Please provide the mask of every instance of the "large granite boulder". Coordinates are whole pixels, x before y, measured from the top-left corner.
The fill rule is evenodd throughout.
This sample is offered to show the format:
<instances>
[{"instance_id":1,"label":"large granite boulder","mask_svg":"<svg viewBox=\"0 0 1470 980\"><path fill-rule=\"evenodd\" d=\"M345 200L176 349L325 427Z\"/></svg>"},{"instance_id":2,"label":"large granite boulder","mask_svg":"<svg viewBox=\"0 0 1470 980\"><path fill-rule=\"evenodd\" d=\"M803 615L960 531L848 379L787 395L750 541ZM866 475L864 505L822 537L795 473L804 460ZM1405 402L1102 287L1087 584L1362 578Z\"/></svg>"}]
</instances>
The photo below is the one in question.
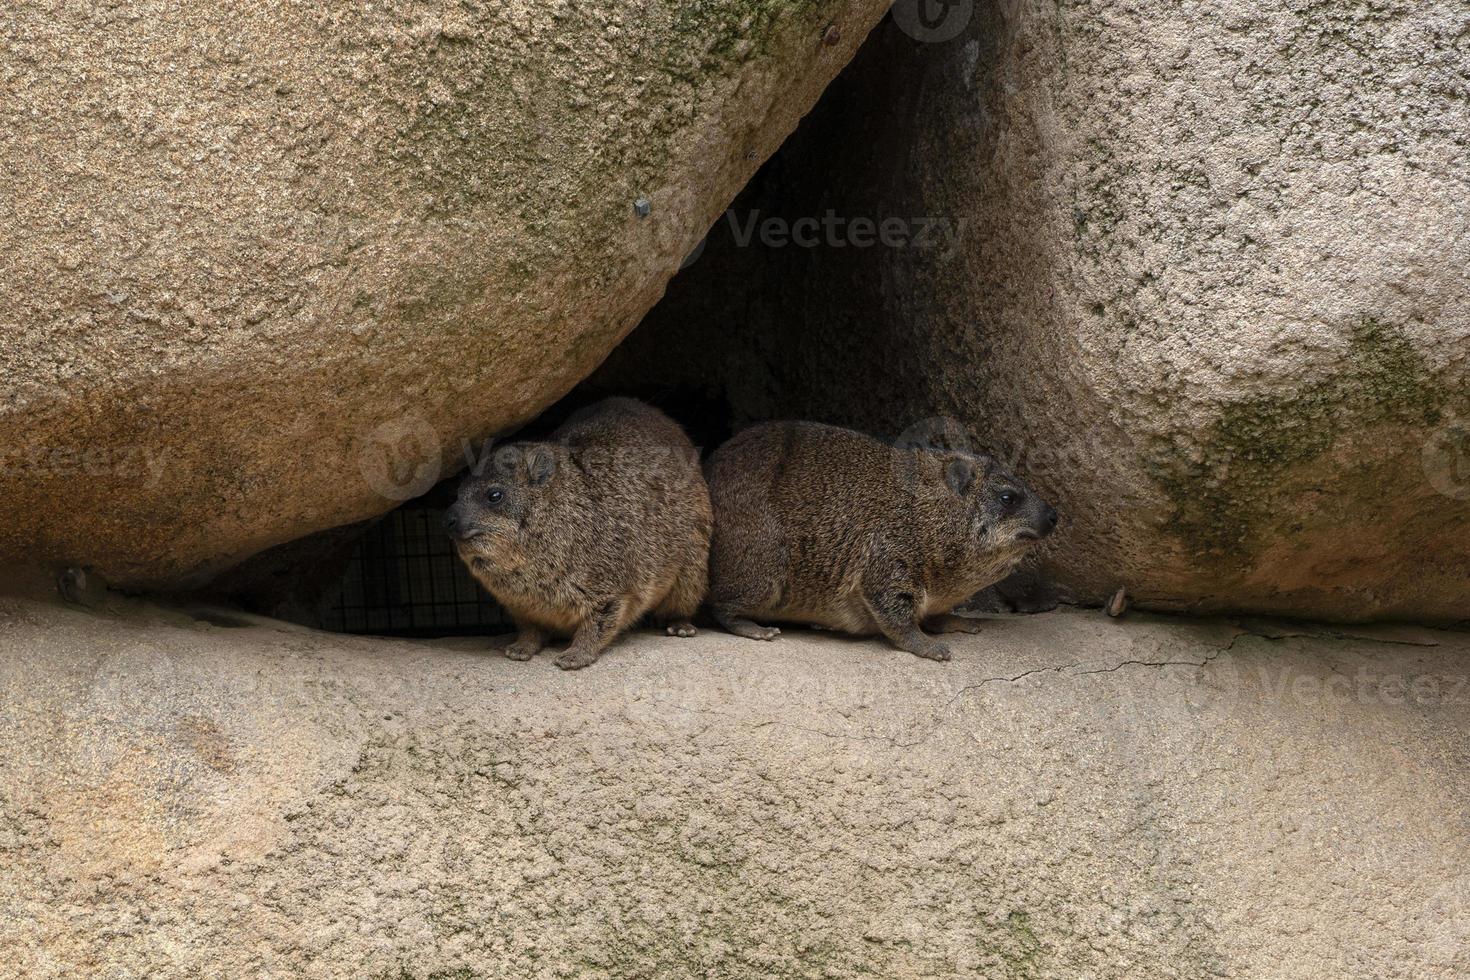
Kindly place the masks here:
<instances>
[{"instance_id":1,"label":"large granite boulder","mask_svg":"<svg viewBox=\"0 0 1470 980\"><path fill-rule=\"evenodd\" d=\"M1289 2L1189 5L1093 2L948 3L946 19L887 22L713 235L705 252L598 380L707 385L729 402L735 421L797 414L895 436L958 428L1009 459L1069 517L1050 564L1082 597L1101 600L1121 585L1155 608L1252 608L1337 618L1470 616L1470 133L1464 107L1470 75L1463 8L1396 0L1355 7ZM712 370L651 362L695 324L708 331Z\"/></svg>"},{"instance_id":2,"label":"large granite boulder","mask_svg":"<svg viewBox=\"0 0 1470 980\"><path fill-rule=\"evenodd\" d=\"M451 467L462 441L530 418L590 372L656 300L687 250L816 99L888 6L880 0L539 3L193 3L18 0L0 26L0 194L8 204L0 245L0 560L88 563L122 584L184 586L261 549L321 529L380 514Z\"/></svg>"}]
</instances>

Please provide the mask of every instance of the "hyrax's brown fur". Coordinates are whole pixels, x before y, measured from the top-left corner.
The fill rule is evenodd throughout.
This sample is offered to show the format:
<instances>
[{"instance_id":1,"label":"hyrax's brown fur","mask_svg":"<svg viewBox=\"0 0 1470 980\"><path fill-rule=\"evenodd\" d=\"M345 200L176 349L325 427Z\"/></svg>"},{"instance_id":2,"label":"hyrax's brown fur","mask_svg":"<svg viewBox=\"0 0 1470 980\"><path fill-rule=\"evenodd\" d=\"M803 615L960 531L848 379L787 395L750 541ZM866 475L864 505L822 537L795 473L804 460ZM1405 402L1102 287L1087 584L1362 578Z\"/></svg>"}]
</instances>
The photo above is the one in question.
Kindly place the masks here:
<instances>
[{"instance_id":1,"label":"hyrax's brown fur","mask_svg":"<svg viewBox=\"0 0 1470 980\"><path fill-rule=\"evenodd\" d=\"M780 631L751 620L777 620L814 624L855 634L883 634L899 648L930 659L948 660L949 648L924 632L974 631L973 622L948 614L955 606L1009 573L1034 543L1056 526L1057 512L989 457L951 451L896 448L854 431L814 423L786 422L759 425L737 435L711 456L705 469L716 517L710 569L710 607L717 620L734 634L756 639L773 639Z\"/></svg>"},{"instance_id":2,"label":"hyrax's brown fur","mask_svg":"<svg viewBox=\"0 0 1470 980\"><path fill-rule=\"evenodd\" d=\"M694 636L690 619L705 597L712 514L696 450L679 426L656 409L632 399L611 398L577 412L545 442L506 444L466 478L445 521L459 553L477 579L512 614L520 633L505 653L513 659L528 660L544 646L550 634L570 634L573 642L555 662L565 670L591 665L615 637L647 613L666 623L669 635Z\"/></svg>"}]
</instances>

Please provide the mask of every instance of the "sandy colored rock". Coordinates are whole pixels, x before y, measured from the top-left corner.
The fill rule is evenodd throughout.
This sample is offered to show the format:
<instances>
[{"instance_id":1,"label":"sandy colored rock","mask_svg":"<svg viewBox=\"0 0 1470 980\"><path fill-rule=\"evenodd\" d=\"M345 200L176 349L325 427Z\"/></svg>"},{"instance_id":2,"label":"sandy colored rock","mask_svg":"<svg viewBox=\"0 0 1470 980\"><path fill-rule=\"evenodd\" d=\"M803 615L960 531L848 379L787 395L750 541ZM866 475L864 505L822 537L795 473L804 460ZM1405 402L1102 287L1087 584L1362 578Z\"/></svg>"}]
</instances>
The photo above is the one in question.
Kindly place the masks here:
<instances>
[{"instance_id":1,"label":"sandy colored rock","mask_svg":"<svg viewBox=\"0 0 1470 980\"><path fill-rule=\"evenodd\" d=\"M476 640L416 642L345 638L221 612L199 617L119 604L102 614L6 598L0 617L0 974L37 978L85 975L303 975L319 977L832 976L1446 978L1470 973L1470 879L1466 873L1470 635L1411 627L1353 635L1297 624L1292 628L1072 612L992 621L984 634L958 638L951 664L924 663L875 643L794 630L772 645L708 633L687 641L634 633L589 671L564 675L547 658L512 664Z\"/></svg>"},{"instance_id":2,"label":"sandy colored rock","mask_svg":"<svg viewBox=\"0 0 1470 980\"><path fill-rule=\"evenodd\" d=\"M0 29L0 195L7 203L0 262L0 559L93 565L122 585L187 585L270 545L383 512L454 468L462 443L532 417L589 372L656 300L687 250L814 101L887 7L877 0L432 4L395 0L363 6L277 0L259 3L53 3L19 0Z\"/></svg>"},{"instance_id":3,"label":"sandy colored rock","mask_svg":"<svg viewBox=\"0 0 1470 980\"><path fill-rule=\"evenodd\" d=\"M725 397L737 420L806 416L893 437L943 417L996 451L1069 517L1051 562L1078 594L1100 604L1122 584L1142 607L1291 611L1341 619L1393 616L1462 619L1470 614L1470 135L1463 100L1470 81L1463 8L1398 0L1358 8L1296 3L946 4L967 25L949 41L922 44L888 21L710 240L708 248L608 367L607 383L693 384ZM707 332L712 369L647 366L692 328ZM809 247L763 245L765 222L791 237L805 218ZM874 228L895 220L901 245L884 246Z\"/></svg>"}]
</instances>

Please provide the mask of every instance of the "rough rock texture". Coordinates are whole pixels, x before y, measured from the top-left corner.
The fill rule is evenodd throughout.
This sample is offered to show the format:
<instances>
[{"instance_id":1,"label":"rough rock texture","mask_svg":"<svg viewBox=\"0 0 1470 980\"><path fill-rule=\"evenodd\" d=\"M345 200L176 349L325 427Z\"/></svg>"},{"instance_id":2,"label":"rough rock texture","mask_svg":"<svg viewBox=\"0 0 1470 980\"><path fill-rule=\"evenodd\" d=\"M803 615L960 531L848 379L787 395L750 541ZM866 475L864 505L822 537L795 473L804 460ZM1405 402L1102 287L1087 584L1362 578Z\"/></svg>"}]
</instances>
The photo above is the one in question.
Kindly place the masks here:
<instances>
[{"instance_id":1,"label":"rough rock texture","mask_svg":"<svg viewBox=\"0 0 1470 980\"><path fill-rule=\"evenodd\" d=\"M983 635L958 638L954 663L930 664L872 643L797 631L768 646L710 632L687 642L636 633L590 670L568 677L545 658L512 664L477 641L404 642L332 636L216 612L195 617L132 605L93 613L7 598L0 601L0 967L5 976L297 975L318 977L811 976L1450 978L1470 975L1469 635L1406 627L1367 627L1369 637L1290 627L1062 613L994 621Z\"/></svg>"},{"instance_id":2,"label":"rough rock texture","mask_svg":"<svg viewBox=\"0 0 1470 980\"><path fill-rule=\"evenodd\" d=\"M379 513L422 490L459 455L461 442L531 417L590 371L656 300L684 254L844 64L888 5L880 0L727 0L573 3L387 0L371 4L268 0L244 4L17 0L0 24L0 306L0 560L88 562L121 583L183 585L277 542Z\"/></svg>"},{"instance_id":3,"label":"rough rock texture","mask_svg":"<svg viewBox=\"0 0 1470 980\"><path fill-rule=\"evenodd\" d=\"M1470 608L1470 133L1465 121L1470 84L1470 7L1399 0L1352 5L1290 0L1201 4L1025 2L976 4L964 31L949 41L921 44L887 21L714 234L702 256L607 366L598 383L707 384L730 402L736 420L805 415L892 436L943 416L1007 458L1071 518L1052 563L1081 595L1097 602L1125 584L1139 602L1161 607L1291 610L1344 619L1378 616L1465 618ZM735 243L752 222L842 221L814 247L763 245L760 223L746 248ZM698 327L710 368L660 356ZM907 247L886 247L854 221L898 220Z\"/></svg>"}]
</instances>

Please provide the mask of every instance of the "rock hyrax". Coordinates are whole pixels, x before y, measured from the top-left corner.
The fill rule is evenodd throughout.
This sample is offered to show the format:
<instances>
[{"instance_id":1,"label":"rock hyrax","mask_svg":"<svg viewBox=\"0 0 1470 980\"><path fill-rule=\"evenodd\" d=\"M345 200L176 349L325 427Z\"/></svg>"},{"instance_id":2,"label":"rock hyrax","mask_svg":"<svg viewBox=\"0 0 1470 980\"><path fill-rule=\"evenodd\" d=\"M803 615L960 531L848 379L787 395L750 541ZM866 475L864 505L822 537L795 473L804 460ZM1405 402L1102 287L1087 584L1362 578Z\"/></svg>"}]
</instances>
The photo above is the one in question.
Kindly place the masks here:
<instances>
[{"instance_id":1,"label":"rock hyrax","mask_svg":"<svg viewBox=\"0 0 1470 980\"><path fill-rule=\"evenodd\" d=\"M896 448L858 432L816 423L782 422L757 425L735 436L711 456L705 468L716 519L710 566L710 607L717 621L734 634L755 639L773 639L780 631L751 620L775 620L814 624L855 634L883 634L899 648L933 660L949 660L950 649L924 632L975 631L974 621L948 615L955 606L1009 573L1033 544L1053 532L1059 517L1053 508L989 457L953 451Z\"/></svg>"},{"instance_id":2,"label":"rock hyrax","mask_svg":"<svg viewBox=\"0 0 1470 980\"><path fill-rule=\"evenodd\" d=\"M512 615L520 634L505 651L511 659L528 660L544 646L550 633L572 635L571 645L555 662L565 670L592 665L610 642L647 612L667 624L669 635L694 636L690 619L705 598L712 514L696 450L682 430L660 411L633 399L611 398L577 412L545 442L504 445L463 481L456 502L445 514L446 527L473 575Z\"/></svg>"}]
</instances>

